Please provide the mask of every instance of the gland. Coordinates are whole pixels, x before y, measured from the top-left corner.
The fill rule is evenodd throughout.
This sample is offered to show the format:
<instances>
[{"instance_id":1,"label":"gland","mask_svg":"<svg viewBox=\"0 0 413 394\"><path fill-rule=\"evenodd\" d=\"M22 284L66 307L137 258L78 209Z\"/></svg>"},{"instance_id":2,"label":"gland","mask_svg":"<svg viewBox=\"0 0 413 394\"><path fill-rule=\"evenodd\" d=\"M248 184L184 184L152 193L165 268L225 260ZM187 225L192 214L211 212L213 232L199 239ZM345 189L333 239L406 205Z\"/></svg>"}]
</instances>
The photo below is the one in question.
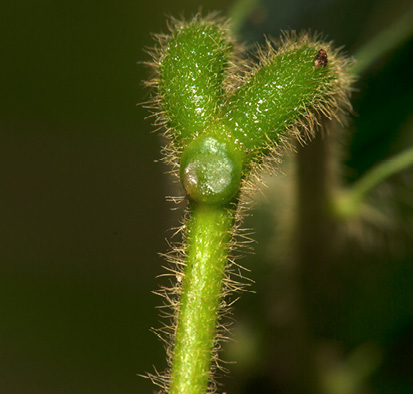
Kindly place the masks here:
<instances>
[{"instance_id":1,"label":"gland","mask_svg":"<svg viewBox=\"0 0 413 394\"><path fill-rule=\"evenodd\" d=\"M190 143L184 151L181 157L180 168L180 174L181 180L186 192L190 199L198 203L215 205L227 203L235 197L239 190L242 173L242 153L231 148L229 148L227 143L219 140L213 136L201 136Z\"/></svg>"}]
</instances>

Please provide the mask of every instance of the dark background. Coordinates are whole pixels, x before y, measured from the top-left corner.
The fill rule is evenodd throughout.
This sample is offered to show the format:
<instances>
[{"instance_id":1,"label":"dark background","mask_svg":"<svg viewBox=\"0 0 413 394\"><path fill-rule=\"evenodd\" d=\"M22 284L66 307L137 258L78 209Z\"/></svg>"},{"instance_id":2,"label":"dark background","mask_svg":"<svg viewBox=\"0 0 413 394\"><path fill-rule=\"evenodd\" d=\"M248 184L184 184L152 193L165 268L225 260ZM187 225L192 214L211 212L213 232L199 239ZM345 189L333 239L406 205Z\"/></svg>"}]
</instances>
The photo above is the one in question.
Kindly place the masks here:
<instances>
[{"instance_id":1,"label":"dark background","mask_svg":"<svg viewBox=\"0 0 413 394\"><path fill-rule=\"evenodd\" d=\"M0 47L0 392L9 394L62 393L152 393L155 389L150 382L135 375L164 367L164 348L148 329L159 326L157 306L162 301L150 292L158 287L156 276L162 273L163 259L156 254L167 250L168 229L178 223L179 213L171 211L173 204L166 201L165 196L176 192L168 184L163 165L154 161L160 158L160 137L152 133L148 110L136 105L148 99L148 91L141 85L150 73L139 61L150 60L143 49L154 45L150 33L166 32L165 15L189 17L201 7L203 11L220 10L225 16L233 1L183 1L57 2L48 0L7 2L1 6ZM348 159L349 180L358 176L378 160L412 141L408 133L402 135L393 133L411 119L411 74L412 41L380 61L358 85L361 92L355 94L355 111L370 124L354 136ZM263 34L277 35L280 29L310 28L324 32L352 54L365 42L407 9L409 1L297 1L264 3L254 9L240 33L247 43L262 39ZM403 308L404 330L413 323L409 299Z\"/></svg>"}]
</instances>

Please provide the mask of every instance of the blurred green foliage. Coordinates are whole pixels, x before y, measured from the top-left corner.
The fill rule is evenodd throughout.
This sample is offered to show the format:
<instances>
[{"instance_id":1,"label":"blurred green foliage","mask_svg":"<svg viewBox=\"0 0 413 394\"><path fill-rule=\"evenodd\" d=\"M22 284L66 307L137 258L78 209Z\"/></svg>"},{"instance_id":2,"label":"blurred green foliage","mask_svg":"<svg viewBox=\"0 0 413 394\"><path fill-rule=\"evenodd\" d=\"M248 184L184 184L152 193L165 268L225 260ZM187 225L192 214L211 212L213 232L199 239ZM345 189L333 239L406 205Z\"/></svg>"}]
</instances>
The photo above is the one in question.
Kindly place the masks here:
<instances>
[{"instance_id":1,"label":"blurred green foliage","mask_svg":"<svg viewBox=\"0 0 413 394\"><path fill-rule=\"evenodd\" d=\"M229 1L86 2L8 2L2 8L2 42L0 135L0 393L150 393L155 390L150 382L136 376L155 365L161 369L165 366L163 348L148 328L159 325L156 307L161 301L150 292L158 287L156 275L161 274L163 261L156 253L167 250L168 227L177 226L179 214L172 212L164 196L178 193L163 173L167 169L153 161L160 158L158 137L153 135L147 110L135 104L149 99L140 81L147 78L149 71L136 62L149 59L142 49L154 45L149 33L165 31L165 15L190 16L202 6L204 12L218 9L227 14L233 3ZM413 389L413 254L412 173L410 169L392 178L374 196L394 225L375 239L378 253L365 254L363 245L351 245L335 276L340 279L339 306L333 318L320 325L314 334L320 342L338 344L348 363L337 370L346 371L359 353L375 362L367 393L411 393ZM282 291L282 267L274 263L271 246L278 227L269 218L277 218L271 198L256 209L248 224L257 229L257 253L241 262L252 270L255 294L245 294L236 306L236 337L242 339L238 365L231 367L232 378L225 381L226 391L244 393L287 393L274 377L287 373L276 350L280 348L272 318L280 314L273 308L289 306L275 302ZM347 141L346 178L351 183L373 165L413 143L412 124L413 87L411 83L412 39L382 58L361 77L353 97L354 114ZM280 29L311 29L323 32L351 54L410 7L408 1L308 1L296 0L289 2L263 1L251 11L239 34L248 43L262 40L263 34L278 36ZM375 351L364 351L367 342Z\"/></svg>"}]
</instances>

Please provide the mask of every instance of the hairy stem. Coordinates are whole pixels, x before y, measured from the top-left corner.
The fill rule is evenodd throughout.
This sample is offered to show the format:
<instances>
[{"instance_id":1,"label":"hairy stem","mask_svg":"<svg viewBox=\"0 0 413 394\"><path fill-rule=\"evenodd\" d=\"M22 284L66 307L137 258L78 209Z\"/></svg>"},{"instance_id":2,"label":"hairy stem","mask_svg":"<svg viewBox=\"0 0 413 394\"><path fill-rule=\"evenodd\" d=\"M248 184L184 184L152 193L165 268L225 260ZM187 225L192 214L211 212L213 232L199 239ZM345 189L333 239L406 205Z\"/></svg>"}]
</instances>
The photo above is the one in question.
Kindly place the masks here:
<instances>
[{"instance_id":1,"label":"hairy stem","mask_svg":"<svg viewBox=\"0 0 413 394\"><path fill-rule=\"evenodd\" d=\"M224 279L231 239L234 228L236 206L243 186L247 184L250 172L265 165L267 155L280 153L280 145L288 145L291 137L302 141L314 137L314 128L323 117L330 118L337 117L341 108L347 109L350 80L347 74L347 60L331 43L320 41L318 36L307 34L285 34L276 52L271 41L258 50L259 62L254 67L234 53L235 44L226 24L211 17L202 18L198 15L188 23L175 21L170 35L158 37L160 46L153 51L155 77L147 84L157 89L151 105L157 112L157 125L165 126L170 143L165 151L167 162L179 168L179 175L190 205L191 212L189 220L184 226L184 256L177 252L178 268L171 270L183 278L170 291L181 296L178 306L165 289L164 295L173 309L173 325L167 333L168 349L170 364L166 375L155 377L154 381L170 394L203 394L208 390L213 391L214 371L218 345L217 325L220 314L226 312L222 298L227 290L236 290L240 287ZM230 65L241 61L240 73Z\"/></svg>"},{"instance_id":2,"label":"hairy stem","mask_svg":"<svg viewBox=\"0 0 413 394\"><path fill-rule=\"evenodd\" d=\"M182 287L181 299L176 334L170 388L170 394L197 394L206 392L210 375L211 360L215 343L216 330L222 291L222 285L226 267L229 244L231 237L230 233L234 219L232 211L221 206L194 205L192 210L190 219L186 225L187 233L187 256Z\"/></svg>"}]
</instances>

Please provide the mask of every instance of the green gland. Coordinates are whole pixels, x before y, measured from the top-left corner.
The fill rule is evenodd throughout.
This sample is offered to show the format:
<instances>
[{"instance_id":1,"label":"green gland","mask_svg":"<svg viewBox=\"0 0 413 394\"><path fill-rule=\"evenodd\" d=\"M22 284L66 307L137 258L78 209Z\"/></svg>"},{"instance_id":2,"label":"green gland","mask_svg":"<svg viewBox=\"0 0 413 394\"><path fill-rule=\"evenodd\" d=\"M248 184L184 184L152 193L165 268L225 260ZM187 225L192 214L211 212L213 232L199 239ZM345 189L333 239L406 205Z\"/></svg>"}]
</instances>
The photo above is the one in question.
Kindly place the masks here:
<instances>
[{"instance_id":1,"label":"green gland","mask_svg":"<svg viewBox=\"0 0 413 394\"><path fill-rule=\"evenodd\" d=\"M228 143L221 142L215 137L206 135L199 138L190 143L184 151L181 157L180 172L181 181L188 196L194 201L198 203L211 204L223 204L233 199L239 190L242 172L242 161L240 153L230 148Z\"/></svg>"}]
</instances>

